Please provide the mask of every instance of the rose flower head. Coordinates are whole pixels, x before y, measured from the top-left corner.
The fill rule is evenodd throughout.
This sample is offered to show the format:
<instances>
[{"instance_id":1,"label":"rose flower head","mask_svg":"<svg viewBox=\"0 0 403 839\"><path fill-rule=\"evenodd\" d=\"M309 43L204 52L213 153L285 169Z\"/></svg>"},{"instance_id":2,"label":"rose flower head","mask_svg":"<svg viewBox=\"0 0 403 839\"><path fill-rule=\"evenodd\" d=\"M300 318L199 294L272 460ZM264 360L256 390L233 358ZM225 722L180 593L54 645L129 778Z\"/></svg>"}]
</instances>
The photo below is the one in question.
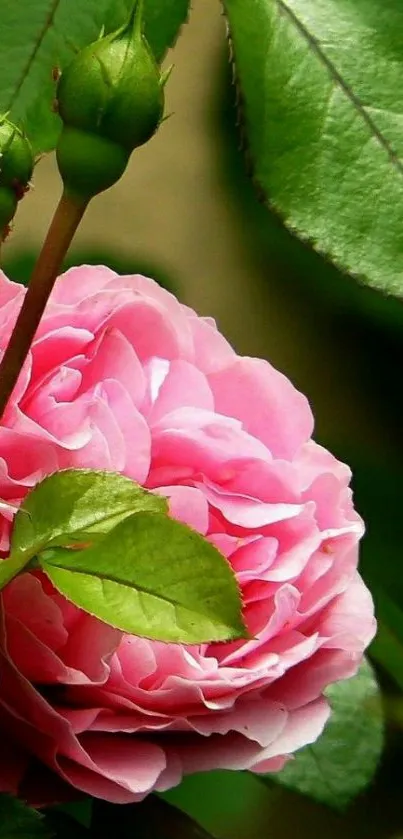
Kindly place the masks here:
<instances>
[{"instance_id":1,"label":"rose flower head","mask_svg":"<svg viewBox=\"0 0 403 839\"><path fill-rule=\"evenodd\" d=\"M313 418L306 398L266 361L238 356L210 320L199 316L145 276L120 276L105 267L82 266L59 277L29 355L0 426L0 551L6 558L14 512L28 491L48 474L67 467L117 471L169 499L170 515L192 527L213 543L231 564L241 589L244 617L251 636L246 640L190 646L166 644L124 634L72 606L37 569L22 574L4 589L0 631L0 790L18 793L35 803L61 799L72 786L85 793L120 803L138 801L153 790L164 790L177 784L186 773L220 768L275 772L299 749L318 738L330 713L323 691L332 682L354 675L375 629L372 600L357 571L358 545L364 527L352 504L349 469L312 440ZM26 290L0 275L0 348L4 350Z\"/></svg>"}]
</instances>

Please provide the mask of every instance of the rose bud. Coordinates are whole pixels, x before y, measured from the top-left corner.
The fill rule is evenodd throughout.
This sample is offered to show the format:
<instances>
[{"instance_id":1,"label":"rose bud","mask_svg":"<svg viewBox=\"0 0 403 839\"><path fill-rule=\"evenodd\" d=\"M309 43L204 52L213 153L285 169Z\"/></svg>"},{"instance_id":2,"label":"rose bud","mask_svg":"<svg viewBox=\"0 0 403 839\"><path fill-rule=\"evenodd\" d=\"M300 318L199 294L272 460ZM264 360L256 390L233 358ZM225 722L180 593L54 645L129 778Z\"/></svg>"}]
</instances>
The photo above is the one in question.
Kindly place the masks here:
<instances>
[{"instance_id":1,"label":"rose bud","mask_svg":"<svg viewBox=\"0 0 403 839\"><path fill-rule=\"evenodd\" d=\"M7 229L16 212L17 204L28 188L34 165L33 153L29 142L21 130L4 116L0 121L0 226L3 236L7 233Z\"/></svg>"},{"instance_id":2,"label":"rose bud","mask_svg":"<svg viewBox=\"0 0 403 839\"><path fill-rule=\"evenodd\" d=\"M151 138L156 131L162 119L164 104L163 77L142 31L142 1L138 0L128 22L121 28L83 49L61 75L57 90L58 110L64 125L57 150L59 169L67 189L74 194L86 200L113 185L122 175L133 150Z\"/></svg>"}]
</instances>

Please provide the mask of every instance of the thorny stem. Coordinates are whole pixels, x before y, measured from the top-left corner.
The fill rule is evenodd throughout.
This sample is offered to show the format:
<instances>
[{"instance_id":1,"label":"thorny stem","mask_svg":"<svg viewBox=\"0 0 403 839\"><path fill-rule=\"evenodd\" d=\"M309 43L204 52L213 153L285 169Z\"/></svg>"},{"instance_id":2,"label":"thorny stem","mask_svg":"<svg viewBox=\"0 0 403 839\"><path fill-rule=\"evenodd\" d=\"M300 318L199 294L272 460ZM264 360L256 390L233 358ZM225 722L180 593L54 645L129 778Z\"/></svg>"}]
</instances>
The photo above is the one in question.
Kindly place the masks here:
<instances>
[{"instance_id":1,"label":"thorny stem","mask_svg":"<svg viewBox=\"0 0 403 839\"><path fill-rule=\"evenodd\" d=\"M34 269L24 301L0 365L0 420L1 420L30 348L64 258L84 213L88 202L83 201L64 192L56 210L46 238Z\"/></svg>"}]
</instances>

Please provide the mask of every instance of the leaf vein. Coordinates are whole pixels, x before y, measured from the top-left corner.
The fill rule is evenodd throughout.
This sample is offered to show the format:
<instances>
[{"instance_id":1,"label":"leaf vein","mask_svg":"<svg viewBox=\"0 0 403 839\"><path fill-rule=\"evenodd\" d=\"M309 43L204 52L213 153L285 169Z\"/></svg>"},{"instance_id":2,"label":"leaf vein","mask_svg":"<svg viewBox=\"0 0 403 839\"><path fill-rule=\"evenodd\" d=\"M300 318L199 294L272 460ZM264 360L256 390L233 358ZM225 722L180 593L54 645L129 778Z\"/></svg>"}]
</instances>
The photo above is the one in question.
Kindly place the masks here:
<instances>
[{"instance_id":1,"label":"leaf vein","mask_svg":"<svg viewBox=\"0 0 403 839\"><path fill-rule=\"evenodd\" d=\"M185 605L181 601L167 595L166 592L162 593L148 588L137 583L129 583L123 579L116 575L110 574L107 575L95 574L93 570L75 567L74 569L61 563L53 565L50 562L48 567L67 571L72 574L81 574L85 576L94 578L100 581L103 589L107 583L112 583L130 588L137 592L139 595L143 595L164 601L175 609L185 609L194 613L206 617L204 612L200 611L196 604Z\"/></svg>"},{"instance_id":2,"label":"leaf vein","mask_svg":"<svg viewBox=\"0 0 403 839\"><path fill-rule=\"evenodd\" d=\"M35 60L40 48L47 33L52 26L54 22L55 15L61 0L52 0L51 6L45 20L42 28L39 33L38 37L34 43L33 48L29 55L26 63L22 70L19 80L11 96L8 104L5 108L6 112L10 111L18 98L19 94Z\"/></svg>"},{"instance_id":3,"label":"leaf vein","mask_svg":"<svg viewBox=\"0 0 403 839\"><path fill-rule=\"evenodd\" d=\"M286 0L275 0L280 12L288 16L294 26L306 41L312 50L329 72L333 80L345 94L367 125L373 135L377 140L387 154L391 162L400 174L403 175L403 164L399 157L388 140L383 134L365 108L358 95L354 92L333 63L327 56L323 50L318 40L306 27L297 15L287 4Z\"/></svg>"}]
</instances>

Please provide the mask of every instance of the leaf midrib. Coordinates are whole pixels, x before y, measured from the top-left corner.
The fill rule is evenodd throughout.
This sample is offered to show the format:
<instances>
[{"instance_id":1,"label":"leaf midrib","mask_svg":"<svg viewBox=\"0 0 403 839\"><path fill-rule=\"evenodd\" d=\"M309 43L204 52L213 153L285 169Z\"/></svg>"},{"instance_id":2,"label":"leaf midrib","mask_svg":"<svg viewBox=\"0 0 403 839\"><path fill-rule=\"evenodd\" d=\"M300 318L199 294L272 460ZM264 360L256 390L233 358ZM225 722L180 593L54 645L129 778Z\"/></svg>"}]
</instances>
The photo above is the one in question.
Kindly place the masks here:
<instances>
[{"instance_id":1,"label":"leaf midrib","mask_svg":"<svg viewBox=\"0 0 403 839\"><path fill-rule=\"evenodd\" d=\"M164 593L158 593L149 589L146 587L136 583L129 583L125 580L114 574L96 573L92 570L83 568L67 566L61 562L55 563L50 562L44 558L42 561L43 566L54 569L60 569L68 572L72 574L79 574L99 580L102 585L109 582L129 588L137 592L167 603L177 608L181 608L206 619L206 615L197 609L194 605L188 606L184 604L180 601L168 596ZM207 620L212 620L209 616Z\"/></svg>"},{"instance_id":2,"label":"leaf midrib","mask_svg":"<svg viewBox=\"0 0 403 839\"><path fill-rule=\"evenodd\" d=\"M334 81L344 93L350 101L354 108L360 115L367 125L371 132L371 134L378 142L387 154L390 161L400 175L403 175L403 164L393 147L366 110L359 97L351 88L333 63L324 52L319 42L316 38L306 27L295 12L288 6L286 0L274 0L280 12L288 16L294 26L306 41L311 49L329 72Z\"/></svg>"},{"instance_id":3,"label":"leaf midrib","mask_svg":"<svg viewBox=\"0 0 403 839\"><path fill-rule=\"evenodd\" d=\"M23 85L28 75L46 35L53 24L56 12L60 4L61 0L52 0L52 3L38 38L34 42L33 48L29 55L26 63L22 70L21 75L11 95L8 103L4 109L6 112L11 111L17 100Z\"/></svg>"}]
</instances>

